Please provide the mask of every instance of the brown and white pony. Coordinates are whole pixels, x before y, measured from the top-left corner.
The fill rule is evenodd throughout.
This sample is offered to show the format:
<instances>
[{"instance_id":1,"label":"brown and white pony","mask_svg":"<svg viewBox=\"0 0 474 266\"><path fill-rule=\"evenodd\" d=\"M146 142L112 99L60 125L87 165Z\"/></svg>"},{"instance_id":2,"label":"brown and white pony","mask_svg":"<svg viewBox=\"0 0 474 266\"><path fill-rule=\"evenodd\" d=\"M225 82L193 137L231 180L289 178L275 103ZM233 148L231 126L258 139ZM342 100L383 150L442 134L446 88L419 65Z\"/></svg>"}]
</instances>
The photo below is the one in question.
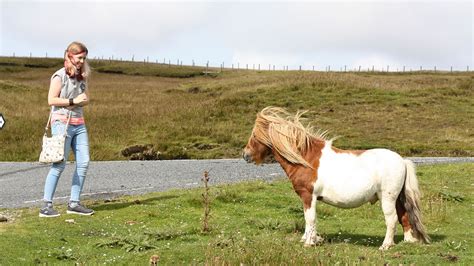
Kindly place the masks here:
<instances>
[{"instance_id":1,"label":"brown and white pony","mask_svg":"<svg viewBox=\"0 0 474 266\"><path fill-rule=\"evenodd\" d=\"M310 246L322 240L316 233L316 204L318 200L337 207L346 208L353 208L358 207L368 202L374 203L380 199L387 229L384 241L379 249L384 250L394 245L397 217L404 230L404 241L429 243L430 239L421 220L420 203L420 194L414 165L410 160L405 160L395 152L385 149L357 150L342 150L332 146L332 140L327 139L323 133L314 132L311 127L306 127L301 123L300 118L303 113L299 112L292 116L282 108L268 107L258 113L252 133L242 155L247 162L262 163L267 156L272 154L282 167L291 181L294 189L303 202L305 222L305 231L301 240L306 246Z\"/></svg>"}]
</instances>

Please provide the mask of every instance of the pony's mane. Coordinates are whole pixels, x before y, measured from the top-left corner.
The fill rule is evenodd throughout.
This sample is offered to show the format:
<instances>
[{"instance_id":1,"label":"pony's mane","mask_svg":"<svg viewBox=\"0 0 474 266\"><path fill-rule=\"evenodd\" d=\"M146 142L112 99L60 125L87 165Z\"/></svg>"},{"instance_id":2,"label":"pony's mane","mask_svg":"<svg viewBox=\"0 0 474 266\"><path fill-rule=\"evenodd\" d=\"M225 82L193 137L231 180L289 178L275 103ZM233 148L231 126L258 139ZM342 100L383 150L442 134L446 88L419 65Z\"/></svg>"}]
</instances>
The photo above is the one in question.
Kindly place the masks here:
<instances>
[{"instance_id":1,"label":"pony's mane","mask_svg":"<svg viewBox=\"0 0 474 266\"><path fill-rule=\"evenodd\" d=\"M309 125L305 127L302 123L302 118L301 117L306 111L300 112L299 110L295 115L291 115L283 108L268 106L258 113L253 131L255 138L267 146L272 148L276 151L288 161L297 164L301 164L308 167L313 167L300 155L311 146L311 139L315 138L324 141L329 141L326 136L327 132L325 131L321 132L320 130L314 131L313 127Z\"/></svg>"}]
</instances>

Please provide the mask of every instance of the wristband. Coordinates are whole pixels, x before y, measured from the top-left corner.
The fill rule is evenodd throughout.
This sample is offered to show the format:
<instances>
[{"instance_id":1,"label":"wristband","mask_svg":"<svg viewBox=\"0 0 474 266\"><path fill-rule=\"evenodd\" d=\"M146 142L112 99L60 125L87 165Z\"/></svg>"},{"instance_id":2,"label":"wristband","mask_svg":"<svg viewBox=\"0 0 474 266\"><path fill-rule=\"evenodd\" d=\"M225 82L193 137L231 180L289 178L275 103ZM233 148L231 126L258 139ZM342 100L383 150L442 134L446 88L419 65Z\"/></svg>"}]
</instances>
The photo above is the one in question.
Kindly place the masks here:
<instances>
[{"instance_id":1,"label":"wristband","mask_svg":"<svg viewBox=\"0 0 474 266\"><path fill-rule=\"evenodd\" d=\"M69 104L70 106L74 105L73 98L70 98L69 100Z\"/></svg>"}]
</instances>

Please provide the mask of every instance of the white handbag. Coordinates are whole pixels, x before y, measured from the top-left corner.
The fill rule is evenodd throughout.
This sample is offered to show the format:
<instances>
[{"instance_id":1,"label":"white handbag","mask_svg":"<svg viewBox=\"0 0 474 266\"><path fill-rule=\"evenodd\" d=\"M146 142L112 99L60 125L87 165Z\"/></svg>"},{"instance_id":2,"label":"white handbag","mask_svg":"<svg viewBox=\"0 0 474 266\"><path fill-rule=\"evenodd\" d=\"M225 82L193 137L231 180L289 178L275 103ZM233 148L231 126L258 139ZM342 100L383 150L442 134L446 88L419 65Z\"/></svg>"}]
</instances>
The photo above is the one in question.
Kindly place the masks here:
<instances>
[{"instance_id":1,"label":"white handbag","mask_svg":"<svg viewBox=\"0 0 474 266\"><path fill-rule=\"evenodd\" d=\"M71 112L69 112L66 126L62 135L53 135L50 137L47 136L47 132L49 128L53 110L51 107L51 110L46 127L45 128L45 132L43 136L42 146L42 150L40 154L39 161L41 163L55 163L62 162L64 159L65 146L65 142L67 134L67 130L71 116Z\"/></svg>"}]
</instances>

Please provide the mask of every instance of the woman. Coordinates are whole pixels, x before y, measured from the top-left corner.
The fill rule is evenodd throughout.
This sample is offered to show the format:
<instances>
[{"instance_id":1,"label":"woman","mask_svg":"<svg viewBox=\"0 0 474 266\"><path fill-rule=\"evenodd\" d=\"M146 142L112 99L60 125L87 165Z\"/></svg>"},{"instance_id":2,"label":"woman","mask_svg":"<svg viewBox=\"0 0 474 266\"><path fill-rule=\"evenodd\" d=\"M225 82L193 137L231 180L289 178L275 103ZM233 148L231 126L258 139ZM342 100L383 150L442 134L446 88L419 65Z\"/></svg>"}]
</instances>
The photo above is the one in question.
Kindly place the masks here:
<instances>
[{"instance_id":1,"label":"woman","mask_svg":"<svg viewBox=\"0 0 474 266\"><path fill-rule=\"evenodd\" d=\"M64 67L59 70L52 75L50 85L48 96L48 104L52 107L51 125L52 135L63 134L70 114L70 120L67 129L67 136L65 144L65 161L53 164L46 178L44 190L44 206L40 210L39 217L56 217L60 215L53 207L52 201L58 181L65 167L71 148L76 160L76 168L72 180L71 194L67 209L67 213L86 215L92 215L94 211L85 207L80 204L80 196L84 183L89 163L89 148L88 137L83 114L83 107L89 103L87 84L87 79L90 72L90 69L86 59L88 51L84 44L77 42L72 42L67 48L64 55Z\"/></svg>"}]
</instances>

